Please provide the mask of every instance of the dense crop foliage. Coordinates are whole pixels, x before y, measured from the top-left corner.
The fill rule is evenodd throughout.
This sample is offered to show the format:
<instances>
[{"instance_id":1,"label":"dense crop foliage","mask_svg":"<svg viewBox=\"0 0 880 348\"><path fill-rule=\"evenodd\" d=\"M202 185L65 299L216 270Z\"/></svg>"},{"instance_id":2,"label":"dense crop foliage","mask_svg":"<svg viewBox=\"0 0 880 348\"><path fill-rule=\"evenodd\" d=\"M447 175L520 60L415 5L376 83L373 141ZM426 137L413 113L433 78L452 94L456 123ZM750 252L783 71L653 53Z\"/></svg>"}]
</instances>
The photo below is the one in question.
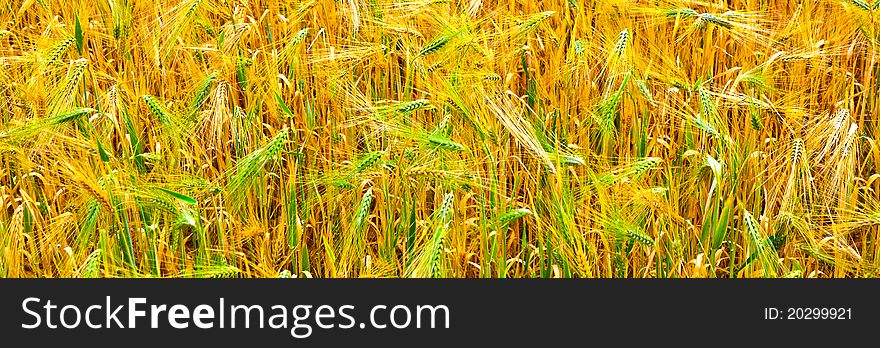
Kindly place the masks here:
<instances>
[{"instance_id":1,"label":"dense crop foliage","mask_svg":"<svg viewBox=\"0 0 880 348\"><path fill-rule=\"evenodd\" d=\"M880 45L880 0L678 1L276 0L6 0L0 8L0 277L877 277L880 266L880 159L876 53Z\"/></svg>"}]
</instances>

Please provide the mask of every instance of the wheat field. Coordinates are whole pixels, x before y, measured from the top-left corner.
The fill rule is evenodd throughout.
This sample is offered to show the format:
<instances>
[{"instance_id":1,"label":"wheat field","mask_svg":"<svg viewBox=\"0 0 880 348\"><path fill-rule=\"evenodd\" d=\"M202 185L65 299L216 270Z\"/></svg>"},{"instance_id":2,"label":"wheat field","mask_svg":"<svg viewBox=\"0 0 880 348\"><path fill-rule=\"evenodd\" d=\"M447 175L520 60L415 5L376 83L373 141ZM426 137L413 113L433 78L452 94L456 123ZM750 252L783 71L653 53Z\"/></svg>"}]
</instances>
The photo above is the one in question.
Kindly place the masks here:
<instances>
[{"instance_id":1,"label":"wheat field","mask_svg":"<svg viewBox=\"0 0 880 348\"><path fill-rule=\"evenodd\" d=\"M293 1L261 0L4 0L0 16L0 277L275 277L608 278L877 277L880 270L880 159L876 52L880 46L880 0L580 1L381 0Z\"/></svg>"}]
</instances>

